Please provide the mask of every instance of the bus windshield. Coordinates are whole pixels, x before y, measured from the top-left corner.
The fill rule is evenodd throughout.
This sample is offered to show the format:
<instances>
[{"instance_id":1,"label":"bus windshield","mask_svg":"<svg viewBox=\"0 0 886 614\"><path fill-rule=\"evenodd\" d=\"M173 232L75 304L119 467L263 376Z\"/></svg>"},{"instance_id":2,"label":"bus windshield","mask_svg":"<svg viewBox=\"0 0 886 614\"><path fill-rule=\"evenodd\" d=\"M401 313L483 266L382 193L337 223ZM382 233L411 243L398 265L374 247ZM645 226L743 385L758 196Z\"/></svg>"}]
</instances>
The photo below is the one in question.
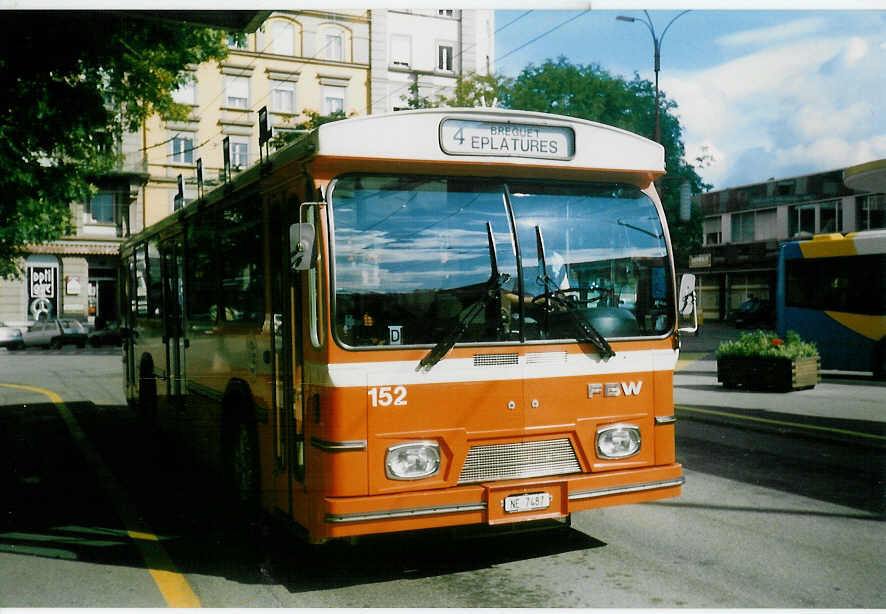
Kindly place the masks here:
<instances>
[{"instance_id":1,"label":"bus windshield","mask_svg":"<svg viewBox=\"0 0 886 614\"><path fill-rule=\"evenodd\" d=\"M340 177L332 184L329 197L332 231L335 336L346 347L437 344L472 311L459 343L515 342L550 340L573 341L577 338L576 315L609 339L665 335L672 329L673 300L664 232L655 205L638 187L622 184L516 180L500 181L465 177L354 174Z\"/></svg>"}]
</instances>

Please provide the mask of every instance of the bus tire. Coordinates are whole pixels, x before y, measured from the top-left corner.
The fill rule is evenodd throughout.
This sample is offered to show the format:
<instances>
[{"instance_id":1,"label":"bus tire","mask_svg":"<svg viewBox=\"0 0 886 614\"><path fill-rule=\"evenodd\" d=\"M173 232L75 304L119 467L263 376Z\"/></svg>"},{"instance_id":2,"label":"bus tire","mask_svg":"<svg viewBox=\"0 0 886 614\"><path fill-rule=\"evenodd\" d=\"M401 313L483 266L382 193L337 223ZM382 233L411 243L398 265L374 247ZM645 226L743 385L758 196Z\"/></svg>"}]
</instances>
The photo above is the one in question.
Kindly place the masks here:
<instances>
[{"instance_id":1,"label":"bus tire","mask_svg":"<svg viewBox=\"0 0 886 614\"><path fill-rule=\"evenodd\" d=\"M147 355L142 358L139 368L138 409L140 416L146 423L151 424L156 420L157 412L157 395L156 378L154 373L153 360Z\"/></svg>"},{"instance_id":2,"label":"bus tire","mask_svg":"<svg viewBox=\"0 0 886 614\"><path fill-rule=\"evenodd\" d=\"M225 473L231 493L236 501L248 514L259 508L260 471L258 441L251 394L245 384L233 386L225 396L224 411L223 446Z\"/></svg>"},{"instance_id":3,"label":"bus tire","mask_svg":"<svg viewBox=\"0 0 886 614\"><path fill-rule=\"evenodd\" d=\"M886 338L883 338L875 345L873 353L873 374L876 379L882 380L886 380Z\"/></svg>"}]
</instances>

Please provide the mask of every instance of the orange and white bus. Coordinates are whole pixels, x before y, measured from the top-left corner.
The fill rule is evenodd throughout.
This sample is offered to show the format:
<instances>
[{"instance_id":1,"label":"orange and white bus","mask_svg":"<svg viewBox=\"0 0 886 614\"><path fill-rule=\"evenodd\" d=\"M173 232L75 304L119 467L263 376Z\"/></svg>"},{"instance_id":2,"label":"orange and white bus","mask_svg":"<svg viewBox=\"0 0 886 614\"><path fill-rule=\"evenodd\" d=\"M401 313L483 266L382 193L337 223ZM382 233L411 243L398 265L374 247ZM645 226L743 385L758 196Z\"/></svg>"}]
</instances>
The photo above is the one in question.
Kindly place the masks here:
<instances>
[{"instance_id":1,"label":"orange and white bus","mask_svg":"<svg viewBox=\"0 0 886 614\"><path fill-rule=\"evenodd\" d=\"M673 375L678 353L678 301L669 233L653 181L665 172L662 146L611 126L560 116L489 109L447 109L402 112L327 123L122 245L125 320L133 335L124 346L126 396L149 418L185 438L188 446L223 472L240 495L303 527L313 543L341 537L470 524L493 525L569 517L574 511L678 496L684 479L675 457ZM679 294L691 294L693 278Z\"/></svg>"}]
</instances>

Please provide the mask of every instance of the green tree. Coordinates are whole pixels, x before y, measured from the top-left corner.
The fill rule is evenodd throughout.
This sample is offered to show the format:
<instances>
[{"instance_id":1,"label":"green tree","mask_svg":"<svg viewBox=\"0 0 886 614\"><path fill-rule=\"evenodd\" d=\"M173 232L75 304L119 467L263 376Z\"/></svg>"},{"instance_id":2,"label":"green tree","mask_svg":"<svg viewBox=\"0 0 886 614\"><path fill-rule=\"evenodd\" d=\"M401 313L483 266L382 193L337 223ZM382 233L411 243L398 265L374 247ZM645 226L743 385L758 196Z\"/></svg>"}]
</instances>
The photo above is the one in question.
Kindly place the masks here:
<instances>
[{"instance_id":1,"label":"green tree","mask_svg":"<svg viewBox=\"0 0 886 614\"><path fill-rule=\"evenodd\" d=\"M416 109L433 108L441 105L428 97L420 95L420 91L417 72L413 72L411 76L411 81L408 90L408 95L401 95L401 100L404 101L409 109Z\"/></svg>"},{"instance_id":2,"label":"green tree","mask_svg":"<svg viewBox=\"0 0 886 614\"><path fill-rule=\"evenodd\" d=\"M471 72L465 75L458 75L455 89L452 96L437 96L437 106L460 107L488 107L495 106L505 95L514 80L501 75L481 75Z\"/></svg>"},{"instance_id":3,"label":"green tree","mask_svg":"<svg viewBox=\"0 0 886 614\"><path fill-rule=\"evenodd\" d=\"M156 113L171 119L185 119L191 108L174 102L171 93L188 79L187 66L226 57L225 34L213 29L97 11L3 11L3 49L0 53L0 89L5 92L0 124L0 277L15 277L21 274L15 260L24 254L24 245L56 240L72 232L70 202L86 200L91 195L95 178L114 169L118 162L117 145L124 131L136 131L146 118Z\"/></svg>"},{"instance_id":4,"label":"green tree","mask_svg":"<svg viewBox=\"0 0 886 614\"><path fill-rule=\"evenodd\" d=\"M343 111L336 111L328 115L322 115L315 111L306 109L301 112L307 117L307 119L293 126L293 131L280 131L275 134L270 142L271 146L275 151L298 139L306 133L319 127L324 124L348 118Z\"/></svg>"},{"instance_id":5,"label":"green tree","mask_svg":"<svg viewBox=\"0 0 886 614\"><path fill-rule=\"evenodd\" d=\"M655 130L655 92L653 83L635 74L630 82L619 76L614 76L596 64L576 65L569 62L567 58L560 56L556 62L549 59L540 66L529 64L503 93L502 101L507 108L555 113L594 121L618 127L653 139ZM694 209L690 221L684 222L679 220L680 185L688 181L692 193L696 194L710 188L696 172L696 167L685 160L685 149L682 139L683 131L678 119L672 112L678 104L659 91L661 142L664 147L667 175L658 182L659 190L671 231L677 265L687 267L689 255L696 252L701 245L702 231L702 217L700 212ZM702 164L705 160L699 159L696 163Z\"/></svg>"}]
</instances>

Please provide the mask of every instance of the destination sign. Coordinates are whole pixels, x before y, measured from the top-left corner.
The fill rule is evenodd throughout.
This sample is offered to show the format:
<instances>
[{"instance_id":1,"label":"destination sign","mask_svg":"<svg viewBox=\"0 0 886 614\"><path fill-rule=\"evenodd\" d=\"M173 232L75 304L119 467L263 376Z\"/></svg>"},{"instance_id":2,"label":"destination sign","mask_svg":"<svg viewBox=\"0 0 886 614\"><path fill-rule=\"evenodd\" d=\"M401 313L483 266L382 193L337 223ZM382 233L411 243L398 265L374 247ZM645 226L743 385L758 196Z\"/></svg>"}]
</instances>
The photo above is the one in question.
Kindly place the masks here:
<instances>
[{"instance_id":1,"label":"destination sign","mask_svg":"<svg viewBox=\"0 0 886 614\"><path fill-rule=\"evenodd\" d=\"M566 126L481 121L449 118L442 121L440 125L440 136L441 148L445 153L453 155L474 155L535 158L557 160L567 160L573 157L575 150L575 138L573 130Z\"/></svg>"}]
</instances>

